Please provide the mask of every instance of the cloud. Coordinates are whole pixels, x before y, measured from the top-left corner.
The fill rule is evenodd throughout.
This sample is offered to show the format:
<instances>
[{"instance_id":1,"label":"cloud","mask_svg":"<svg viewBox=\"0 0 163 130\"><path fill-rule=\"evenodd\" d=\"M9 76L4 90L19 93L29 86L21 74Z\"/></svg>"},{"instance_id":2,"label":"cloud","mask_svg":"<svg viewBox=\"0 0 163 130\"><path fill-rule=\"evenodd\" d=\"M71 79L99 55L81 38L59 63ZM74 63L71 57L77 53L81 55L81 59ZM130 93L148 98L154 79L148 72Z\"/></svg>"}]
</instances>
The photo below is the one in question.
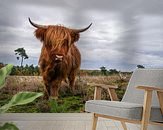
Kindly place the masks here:
<instances>
[{"instance_id":1,"label":"cloud","mask_svg":"<svg viewBox=\"0 0 163 130\"><path fill-rule=\"evenodd\" d=\"M121 1L117 0L88 0L90 1L72 0L67 1L65 0L35 0L37 1L30 0L26 1L24 0L0 1L0 15L1 13L0 22L0 62L13 63L17 64L17 60L13 58L14 57L14 50L20 47L24 47L26 50L30 58L26 63L33 64L37 64L42 44L34 37L33 33L35 29L28 23L28 17L31 17L32 20L40 24L60 24L72 28L81 28L93 23L92 27L87 32L83 32L78 43L76 44L81 52L82 58L82 63L81 67L84 69L97 69L102 66L103 66L125 70L133 70L137 64L142 64L146 66L159 67L163 67L162 57L163 55L163 38L162 40L163 32L162 28L163 24L163 11L162 9L163 1L159 0L158 1L152 0L125 0Z\"/></svg>"}]
</instances>

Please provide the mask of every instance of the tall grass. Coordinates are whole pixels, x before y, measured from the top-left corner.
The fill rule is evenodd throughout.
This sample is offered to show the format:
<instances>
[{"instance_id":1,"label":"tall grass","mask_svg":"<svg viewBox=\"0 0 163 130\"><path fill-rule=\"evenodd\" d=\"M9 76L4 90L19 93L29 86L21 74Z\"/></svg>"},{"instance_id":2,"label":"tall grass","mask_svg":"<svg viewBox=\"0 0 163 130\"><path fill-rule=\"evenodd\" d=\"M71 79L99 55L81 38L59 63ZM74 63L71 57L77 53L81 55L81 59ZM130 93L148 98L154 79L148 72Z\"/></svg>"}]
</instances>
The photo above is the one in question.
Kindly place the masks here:
<instances>
[{"instance_id":1,"label":"tall grass","mask_svg":"<svg viewBox=\"0 0 163 130\"><path fill-rule=\"evenodd\" d=\"M10 112L28 112L28 109L25 108L29 106L31 108L29 112L80 112L84 111L84 107L85 101L92 99L93 99L95 87L87 85L87 83L98 83L102 84L115 85L119 87L116 91L120 99L122 98L126 88L129 79L131 75L130 74L126 75L126 79L121 79L118 74L113 74L115 75L103 76L92 76L84 75L79 77L77 75L75 85L76 89L76 93L75 94L71 93L71 92L67 83L63 82L59 92L60 94L59 99L57 102L45 100L44 98L37 99L34 104L29 104L28 106L24 106L19 109L19 107L16 107L10 110ZM23 91L27 91L40 92L44 91L44 85L42 79L42 77L38 76L9 76L7 79L6 85L0 92L0 106L4 104L13 95L18 92ZM104 99L109 100L110 98L108 93L107 90L102 90L102 99Z\"/></svg>"}]
</instances>

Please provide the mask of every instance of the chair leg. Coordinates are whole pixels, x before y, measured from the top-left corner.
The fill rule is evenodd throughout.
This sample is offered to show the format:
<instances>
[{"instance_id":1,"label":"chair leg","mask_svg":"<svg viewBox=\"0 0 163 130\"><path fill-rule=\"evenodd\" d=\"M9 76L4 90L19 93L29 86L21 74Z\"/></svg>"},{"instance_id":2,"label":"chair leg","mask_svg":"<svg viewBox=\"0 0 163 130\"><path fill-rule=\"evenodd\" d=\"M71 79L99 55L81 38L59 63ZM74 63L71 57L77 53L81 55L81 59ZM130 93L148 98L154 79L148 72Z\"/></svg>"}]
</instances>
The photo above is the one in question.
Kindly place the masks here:
<instances>
[{"instance_id":1,"label":"chair leg","mask_svg":"<svg viewBox=\"0 0 163 130\"><path fill-rule=\"evenodd\" d=\"M148 124L142 124L141 129L142 130L147 130Z\"/></svg>"},{"instance_id":2,"label":"chair leg","mask_svg":"<svg viewBox=\"0 0 163 130\"><path fill-rule=\"evenodd\" d=\"M152 98L152 91L145 91L144 99L143 114L141 124L141 130L147 130L148 125L150 117L151 106Z\"/></svg>"},{"instance_id":3,"label":"chair leg","mask_svg":"<svg viewBox=\"0 0 163 130\"><path fill-rule=\"evenodd\" d=\"M122 126L124 130L127 130L127 126L126 126L125 122L121 121Z\"/></svg>"},{"instance_id":4,"label":"chair leg","mask_svg":"<svg viewBox=\"0 0 163 130\"><path fill-rule=\"evenodd\" d=\"M94 112L93 117L92 126L92 130L96 130L96 129L98 118L95 114Z\"/></svg>"}]
</instances>

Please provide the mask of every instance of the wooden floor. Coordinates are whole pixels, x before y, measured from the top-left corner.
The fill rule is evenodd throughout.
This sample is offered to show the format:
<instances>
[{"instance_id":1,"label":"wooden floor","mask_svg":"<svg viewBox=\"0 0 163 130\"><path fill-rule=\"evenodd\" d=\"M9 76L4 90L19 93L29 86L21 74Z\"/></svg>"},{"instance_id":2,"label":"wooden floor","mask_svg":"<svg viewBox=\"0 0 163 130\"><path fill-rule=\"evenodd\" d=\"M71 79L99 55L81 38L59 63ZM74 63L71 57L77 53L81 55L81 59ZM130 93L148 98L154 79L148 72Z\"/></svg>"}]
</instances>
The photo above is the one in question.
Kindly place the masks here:
<instances>
[{"instance_id":1,"label":"wooden floor","mask_svg":"<svg viewBox=\"0 0 163 130\"><path fill-rule=\"evenodd\" d=\"M35 113L37 114L30 113L32 114L24 113L7 113L9 114L4 114L0 115L0 124L7 122L11 122L17 125L20 130L91 130L91 124L92 114L88 113ZM123 130L121 124L118 122L106 119L100 118L99 117L98 127L97 125L97 130Z\"/></svg>"}]
</instances>

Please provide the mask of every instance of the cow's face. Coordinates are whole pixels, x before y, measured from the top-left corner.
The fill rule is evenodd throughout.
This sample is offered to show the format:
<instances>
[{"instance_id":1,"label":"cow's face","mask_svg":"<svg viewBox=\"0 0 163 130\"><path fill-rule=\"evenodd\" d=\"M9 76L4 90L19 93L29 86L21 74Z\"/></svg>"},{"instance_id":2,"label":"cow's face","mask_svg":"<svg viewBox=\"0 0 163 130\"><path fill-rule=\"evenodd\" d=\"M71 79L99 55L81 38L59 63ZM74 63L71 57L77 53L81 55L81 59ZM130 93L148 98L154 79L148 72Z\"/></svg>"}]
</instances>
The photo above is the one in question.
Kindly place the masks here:
<instances>
[{"instance_id":1,"label":"cow's face","mask_svg":"<svg viewBox=\"0 0 163 130\"><path fill-rule=\"evenodd\" d=\"M46 50L49 56L52 61L55 61L55 63L60 63L68 53L72 44L77 41L79 40L79 33L82 32L86 31L92 24L91 24L87 27L83 29L71 29L61 26L46 26L40 25L33 23L29 18L29 21L33 26L37 28L35 32L35 36L42 41L44 45L43 46Z\"/></svg>"},{"instance_id":2,"label":"cow's face","mask_svg":"<svg viewBox=\"0 0 163 130\"><path fill-rule=\"evenodd\" d=\"M72 44L74 44L74 42L78 41L79 37L79 33L77 33L73 32L73 30L66 28L62 26L49 26L44 33L46 34L44 34L44 38L43 40L44 46L51 60L52 59L56 63L60 63L68 53L70 49ZM37 30L39 30L38 28L36 31L36 37L38 37L37 34Z\"/></svg>"}]
</instances>

